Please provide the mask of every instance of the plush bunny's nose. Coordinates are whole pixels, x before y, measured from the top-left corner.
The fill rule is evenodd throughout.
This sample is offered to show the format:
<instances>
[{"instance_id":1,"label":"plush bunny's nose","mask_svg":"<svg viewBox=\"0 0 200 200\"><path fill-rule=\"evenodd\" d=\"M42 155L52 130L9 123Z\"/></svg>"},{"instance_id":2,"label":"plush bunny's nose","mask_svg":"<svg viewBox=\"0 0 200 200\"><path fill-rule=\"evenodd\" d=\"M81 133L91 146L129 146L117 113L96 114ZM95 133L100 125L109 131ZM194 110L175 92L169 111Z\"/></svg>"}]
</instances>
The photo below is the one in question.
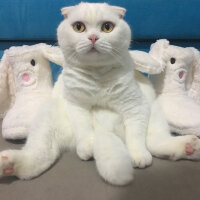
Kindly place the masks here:
<instances>
[{"instance_id":1,"label":"plush bunny's nose","mask_svg":"<svg viewBox=\"0 0 200 200\"><path fill-rule=\"evenodd\" d=\"M22 76L22 79L26 82L28 82L30 79L30 75L28 73L24 73Z\"/></svg>"},{"instance_id":2,"label":"plush bunny's nose","mask_svg":"<svg viewBox=\"0 0 200 200\"><path fill-rule=\"evenodd\" d=\"M180 71L179 74L178 74L180 79L182 79L184 75L185 72L184 71Z\"/></svg>"},{"instance_id":3,"label":"plush bunny's nose","mask_svg":"<svg viewBox=\"0 0 200 200\"><path fill-rule=\"evenodd\" d=\"M95 43L99 38L95 35L92 35L88 37L89 41L90 39L93 45L95 44Z\"/></svg>"}]
</instances>

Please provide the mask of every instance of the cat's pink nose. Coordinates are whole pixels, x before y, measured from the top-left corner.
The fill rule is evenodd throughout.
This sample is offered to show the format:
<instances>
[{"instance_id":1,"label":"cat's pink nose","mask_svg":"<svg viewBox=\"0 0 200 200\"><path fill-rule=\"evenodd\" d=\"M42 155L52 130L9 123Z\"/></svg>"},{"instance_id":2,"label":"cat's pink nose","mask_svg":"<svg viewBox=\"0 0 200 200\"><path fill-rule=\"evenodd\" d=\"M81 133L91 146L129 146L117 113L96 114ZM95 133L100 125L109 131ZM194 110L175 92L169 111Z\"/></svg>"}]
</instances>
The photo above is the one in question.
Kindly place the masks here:
<instances>
[{"instance_id":1,"label":"cat's pink nose","mask_svg":"<svg viewBox=\"0 0 200 200\"><path fill-rule=\"evenodd\" d=\"M92 35L88 37L89 41L90 39L93 45L95 44L95 43L99 38L95 35Z\"/></svg>"}]
</instances>

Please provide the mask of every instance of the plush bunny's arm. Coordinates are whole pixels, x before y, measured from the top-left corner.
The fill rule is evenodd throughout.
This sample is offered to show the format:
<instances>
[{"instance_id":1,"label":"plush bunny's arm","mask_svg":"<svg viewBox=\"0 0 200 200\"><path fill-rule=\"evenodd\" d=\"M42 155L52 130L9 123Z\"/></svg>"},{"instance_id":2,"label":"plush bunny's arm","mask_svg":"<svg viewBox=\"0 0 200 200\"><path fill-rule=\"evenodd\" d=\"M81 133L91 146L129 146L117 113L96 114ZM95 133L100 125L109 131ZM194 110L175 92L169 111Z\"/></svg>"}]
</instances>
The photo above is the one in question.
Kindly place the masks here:
<instances>
[{"instance_id":1,"label":"plush bunny's arm","mask_svg":"<svg viewBox=\"0 0 200 200\"><path fill-rule=\"evenodd\" d=\"M130 54L133 60L134 65L135 69L144 73L153 74L157 74L161 73L164 69L164 66L157 61L153 58L147 53L142 51L138 51L136 50L134 51L130 51Z\"/></svg>"}]
</instances>

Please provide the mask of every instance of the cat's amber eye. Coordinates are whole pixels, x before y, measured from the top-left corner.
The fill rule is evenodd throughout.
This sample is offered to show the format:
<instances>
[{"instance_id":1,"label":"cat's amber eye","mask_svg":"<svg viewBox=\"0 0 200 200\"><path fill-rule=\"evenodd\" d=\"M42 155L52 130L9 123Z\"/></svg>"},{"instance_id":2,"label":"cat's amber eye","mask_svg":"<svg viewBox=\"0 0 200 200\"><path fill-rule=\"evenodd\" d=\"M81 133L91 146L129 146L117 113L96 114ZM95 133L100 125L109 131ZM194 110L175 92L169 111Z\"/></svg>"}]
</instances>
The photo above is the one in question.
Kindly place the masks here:
<instances>
[{"instance_id":1,"label":"cat's amber eye","mask_svg":"<svg viewBox=\"0 0 200 200\"><path fill-rule=\"evenodd\" d=\"M79 33L86 31L85 30L85 25L81 22L76 22L72 25L74 30L75 31Z\"/></svg>"},{"instance_id":2,"label":"cat's amber eye","mask_svg":"<svg viewBox=\"0 0 200 200\"><path fill-rule=\"evenodd\" d=\"M110 33L114 28L114 24L110 22L105 22L102 26L102 28L101 28L103 32L108 33Z\"/></svg>"}]
</instances>

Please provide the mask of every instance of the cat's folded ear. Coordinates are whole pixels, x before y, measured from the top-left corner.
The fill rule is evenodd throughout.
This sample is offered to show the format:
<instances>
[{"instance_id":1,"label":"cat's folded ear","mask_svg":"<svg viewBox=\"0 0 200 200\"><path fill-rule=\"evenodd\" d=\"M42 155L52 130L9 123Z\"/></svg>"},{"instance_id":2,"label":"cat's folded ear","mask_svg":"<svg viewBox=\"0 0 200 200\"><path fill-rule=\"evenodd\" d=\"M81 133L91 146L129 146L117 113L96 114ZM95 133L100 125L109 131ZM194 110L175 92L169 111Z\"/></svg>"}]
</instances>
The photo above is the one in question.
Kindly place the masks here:
<instances>
[{"instance_id":1,"label":"cat's folded ear","mask_svg":"<svg viewBox=\"0 0 200 200\"><path fill-rule=\"evenodd\" d=\"M111 6L111 7L115 13L119 15L120 18L123 18L125 16L126 10L126 9L121 7L115 6Z\"/></svg>"},{"instance_id":2,"label":"cat's folded ear","mask_svg":"<svg viewBox=\"0 0 200 200\"><path fill-rule=\"evenodd\" d=\"M69 13L73 10L75 6L71 6L69 7L65 7L61 9L61 12L64 17L67 18Z\"/></svg>"}]
</instances>

